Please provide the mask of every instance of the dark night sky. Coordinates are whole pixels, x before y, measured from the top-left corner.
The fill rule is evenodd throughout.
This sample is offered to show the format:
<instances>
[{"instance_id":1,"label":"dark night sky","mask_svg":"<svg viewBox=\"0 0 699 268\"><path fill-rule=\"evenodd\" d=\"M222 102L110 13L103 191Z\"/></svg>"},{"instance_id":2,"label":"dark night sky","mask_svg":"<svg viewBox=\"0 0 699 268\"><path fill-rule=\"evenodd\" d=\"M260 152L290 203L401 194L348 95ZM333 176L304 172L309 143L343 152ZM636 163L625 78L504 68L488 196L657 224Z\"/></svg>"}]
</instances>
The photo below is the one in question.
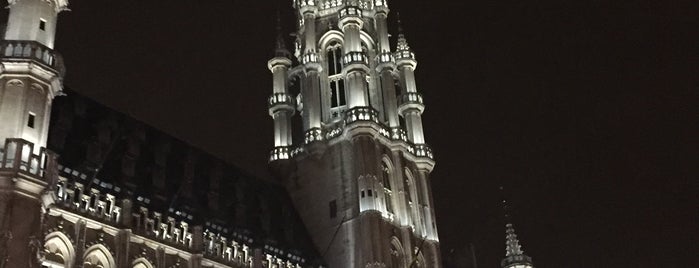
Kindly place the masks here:
<instances>
[{"instance_id":1,"label":"dark night sky","mask_svg":"<svg viewBox=\"0 0 699 268\"><path fill-rule=\"evenodd\" d=\"M699 262L699 185L697 123L699 42L697 8L694 0L659 1L553 0L508 1L393 0L392 10L401 12L407 37L418 56L418 85L428 105L424 118L427 139L437 153L438 163L432 179L443 251L475 243L480 267L497 267L504 254L504 230L499 203L498 186L505 185L514 208L514 220L525 250L540 267L690 267ZM146 122L262 176L266 176L266 160L272 144L272 122L266 111L266 99L271 92L271 76L265 65L272 54L276 6L281 6L288 33L293 30L290 1L143 1L72 0L71 11L61 15L56 49L64 55L68 71L66 86Z\"/></svg>"}]
</instances>

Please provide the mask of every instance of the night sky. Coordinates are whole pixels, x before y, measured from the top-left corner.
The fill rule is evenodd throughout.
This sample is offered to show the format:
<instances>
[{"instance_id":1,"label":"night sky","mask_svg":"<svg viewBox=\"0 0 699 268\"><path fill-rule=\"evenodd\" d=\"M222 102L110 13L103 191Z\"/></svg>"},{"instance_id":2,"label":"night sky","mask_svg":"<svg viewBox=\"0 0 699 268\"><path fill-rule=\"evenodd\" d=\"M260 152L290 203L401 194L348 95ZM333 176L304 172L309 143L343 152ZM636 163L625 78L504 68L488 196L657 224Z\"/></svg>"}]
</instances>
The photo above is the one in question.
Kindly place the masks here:
<instances>
[{"instance_id":1,"label":"night sky","mask_svg":"<svg viewBox=\"0 0 699 268\"><path fill-rule=\"evenodd\" d=\"M487 0L392 0L392 10L401 12L405 33L418 58L417 84L428 106L423 118L427 141L435 150L437 162L432 181L443 253L474 243L479 267L498 267L505 250L499 187L504 186L512 207L512 218L525 250L538 267L695 267L699 260L699 158L698 125L699 59L697 0L654 1L562 0ZM272 121L267 112L266 98L272 93L271 73L265 68L274 46L276 9L282 10L285 33L295 29L290 0L270 1L221 0L217 1L72 0L71 11L60 14L57 49L64 57L68 71L65 86L202 148L261 177L268 177L266 166L273 140Z\"/></svg>"}]
</instances>

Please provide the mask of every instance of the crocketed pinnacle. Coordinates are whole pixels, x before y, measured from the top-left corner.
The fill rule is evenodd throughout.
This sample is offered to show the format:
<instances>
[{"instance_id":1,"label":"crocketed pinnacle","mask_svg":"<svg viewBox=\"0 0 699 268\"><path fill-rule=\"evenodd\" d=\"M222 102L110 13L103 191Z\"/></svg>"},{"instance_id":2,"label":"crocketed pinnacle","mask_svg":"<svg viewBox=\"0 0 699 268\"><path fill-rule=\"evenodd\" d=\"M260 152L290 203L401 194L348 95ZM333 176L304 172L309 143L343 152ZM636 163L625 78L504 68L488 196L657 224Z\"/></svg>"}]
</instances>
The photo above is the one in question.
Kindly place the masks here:
<instances>
[{"instance_id":1,"label":"crocketed pinnacle","mask_svg":"<svg viewBox=\"0 0 699 268\"><path fill-rule=\"evenodd\" d=\"M505 228L506 226L506 257L502 260L501 265L502 268L533 268L532 262L530 257L524 254L524 252L515 232L514 225L511 223L509 206L504 196L504 188L500 187L503 197L503 201L502 203L505 221L506 221Z\"/></svg>"},{"instance_id":2,"label":"crocketed pinnacle","mask_svg":"<svg viewBox=\"0 0 699 268\"><path fill-rule=\"evenodd\" d=\"M522 249L516 234L514 228L513 224L509 223L507 224L506 225L506 256L510 256L523 255L524 253Z\"/></svg>"}]
</instances>

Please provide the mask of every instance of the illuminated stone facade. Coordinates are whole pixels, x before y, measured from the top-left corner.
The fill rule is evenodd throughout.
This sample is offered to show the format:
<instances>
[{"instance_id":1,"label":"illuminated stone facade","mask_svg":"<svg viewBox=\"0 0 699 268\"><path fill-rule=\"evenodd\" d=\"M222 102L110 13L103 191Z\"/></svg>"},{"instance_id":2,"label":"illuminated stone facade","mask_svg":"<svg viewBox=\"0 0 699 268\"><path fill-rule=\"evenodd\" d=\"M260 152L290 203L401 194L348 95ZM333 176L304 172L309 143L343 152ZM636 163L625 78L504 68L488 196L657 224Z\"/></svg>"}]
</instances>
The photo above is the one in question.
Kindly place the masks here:
<instances>
[{"instance_id":1,"label":"illuminated stone facade","mask_svg":"<svg viewBox=\"0 0 699 268\"><path fill-rule=\"evenodd\" d=\"M48 267L55 268L79 267L90 268L258 267L275 268L317 267L321 264L306 232L283 187L253 178L241 170L137 121L67 90L62 85L64 70L60 55L53 50L57 16L69 4L64 0L10 0L8 25L0 46L0 209L0 268Z\"/></svg>"},{"instance_id":2,"label":"illuminated stone facade","mask_svg":"<svg viewBox=\"0 0 699 268\"><path fill-rule=\"evenodd\" d=\"M318 251L330 267L441 267L438 236L429 178L435 164L430 147L426 145L421 116L425 108L415 80L417 61L404 35L399 33L395 49L391 49L387 21L389 13L388 3L384 0L327 1L297 0L293 2L298 21L293 59L280 35L275 56L267 63L274 80L269 112L275 124L275 147L271 153L270 163L287 189L307 228L312 231L311 237Z\"/></svg>"}]
</instances>

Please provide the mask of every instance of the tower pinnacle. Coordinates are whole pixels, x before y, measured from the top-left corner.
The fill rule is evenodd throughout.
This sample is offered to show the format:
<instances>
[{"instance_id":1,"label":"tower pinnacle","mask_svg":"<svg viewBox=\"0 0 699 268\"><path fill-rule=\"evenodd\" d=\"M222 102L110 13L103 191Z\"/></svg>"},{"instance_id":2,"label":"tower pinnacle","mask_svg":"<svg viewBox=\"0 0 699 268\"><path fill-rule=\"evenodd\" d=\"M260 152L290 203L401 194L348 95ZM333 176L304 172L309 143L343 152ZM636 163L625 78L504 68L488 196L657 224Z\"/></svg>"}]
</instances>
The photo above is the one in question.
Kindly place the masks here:
<instances>
[{"instance_id":1,"label":"tower pinnacle","mask_svg":"<svg viewBox=\"0 0 699 268\"><path fill-rule=\"evenodd\" d=\"M505 223L506 231L506 254L504 259L502 260L501 265L502 268L533 268L533 266L531 258L525 254L515 232L514 226L511 222L509 212L509 208L506 201L503 197L503 207L506 224ZM503 190L502 186L500 189Z\"/></svg>"}]
</instances>

